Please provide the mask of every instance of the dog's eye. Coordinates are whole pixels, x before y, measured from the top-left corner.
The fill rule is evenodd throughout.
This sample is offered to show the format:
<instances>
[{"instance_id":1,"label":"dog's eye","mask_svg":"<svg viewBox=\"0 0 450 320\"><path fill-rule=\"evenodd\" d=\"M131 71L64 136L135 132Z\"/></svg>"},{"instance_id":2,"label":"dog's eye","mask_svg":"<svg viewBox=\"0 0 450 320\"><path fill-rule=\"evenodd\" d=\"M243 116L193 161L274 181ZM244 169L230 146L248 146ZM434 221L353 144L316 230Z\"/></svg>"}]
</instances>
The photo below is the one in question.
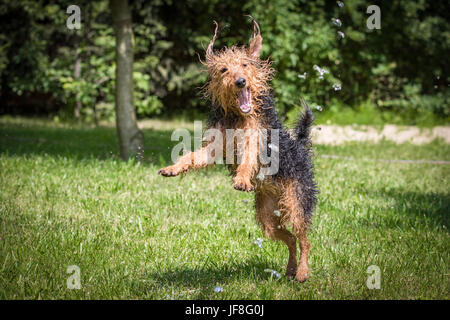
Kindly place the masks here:
<instances>
[{"instance_id":1,"label":"dog's eye","mask_svg":"<svg viewBox=\"0 0 450 320\"><path fill-rule=\"evenodd\" d=\"M243 67L247 67L247 63L246 65L244 62Z\"/></svg>"},{"instance_id":2,"label":"dog's eye","mask_svg":"<svg viewBox=\"0 0 450 320\"><path fill-rule=\"evenodd\" d=\"M227 70L227 68L223 68L222 70L221 68L221 73L225 73Z\"/></svg>"}]
</instances>

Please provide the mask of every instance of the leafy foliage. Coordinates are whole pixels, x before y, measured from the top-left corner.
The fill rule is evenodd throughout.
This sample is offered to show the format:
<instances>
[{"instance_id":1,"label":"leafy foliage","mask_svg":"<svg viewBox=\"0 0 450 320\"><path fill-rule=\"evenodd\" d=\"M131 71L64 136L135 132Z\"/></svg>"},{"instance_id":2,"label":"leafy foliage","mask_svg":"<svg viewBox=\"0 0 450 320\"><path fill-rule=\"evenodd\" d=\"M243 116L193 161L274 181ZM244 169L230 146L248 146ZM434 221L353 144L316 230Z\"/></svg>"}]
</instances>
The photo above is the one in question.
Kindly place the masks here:
<instances>
[{"instance_id":1,"label":"leafy foliage","mask_svg":"<svg viewBox=\"0 0 450 320\"><path fill-rule=\"evenodd\" d=\"M450 8L446 2L431 2L423 0L408 2L397 0L380 3L373 1L381 7L381 30L369 30L366 25L368 3L361 0L347 0L342 8L333 1L279 0L247 0L241 1L193 0L183 1L161 0L149 2L141 0L132 2L135 43L134 89L137 114L141 117L160 115L164 105L164 114L179 114L194 115L208 110L208 103L199 98L199 90L207 79L196 54L201 58L213 31L212 19L218 21L222 28L216 47L235 44L246 44L252 33L251 20L243 15L250 14L260 23L263 37L263 57L271 59L277 74L272 84L278 100L277 105L282 116L289 119L296 117L299 111L299 97L303 96L312 106L321 105L325 111L318 118L332 120L331 114L349 109L357 113L367 109L363 105L370 105L374 112L381 112L384 120L418 124L428 121L447 123L450 118L449 95L450 70L447 57L450 47L450 27L445 15ZM0 2L0 88L2 92L1 112L12 112L13 101L19 96L33 92L51 93L58 104L56 109L61 115L72 116L77 104L81 104L81 117L87 121L113 118L115 64L114 59L114 38L108 1L78 1L82 14L82 29L70 31L66 26L68 1L54 2L24 0L16 2ZM80 70L79 76L74 71L78 60ZM318 67L326 71L321 80ZM339 19L341 24L333 23L333 19Z\"/></svg>"}]
</instances>

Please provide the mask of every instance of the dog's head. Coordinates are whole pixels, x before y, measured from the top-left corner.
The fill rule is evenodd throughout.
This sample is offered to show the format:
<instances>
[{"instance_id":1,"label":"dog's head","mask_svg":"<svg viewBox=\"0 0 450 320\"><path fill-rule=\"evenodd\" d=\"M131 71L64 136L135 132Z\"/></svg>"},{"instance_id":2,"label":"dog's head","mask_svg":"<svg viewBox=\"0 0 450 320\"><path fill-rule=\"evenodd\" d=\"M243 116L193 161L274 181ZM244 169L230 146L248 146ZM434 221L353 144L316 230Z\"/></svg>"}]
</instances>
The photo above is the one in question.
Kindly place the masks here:
<instances>
[{"instance_id":1,"label":"dog's head","mask_svg":"<svg viewBox=\"0 0 450 320\"><path fill-rule=\"evenodd\" d=\"M244 116L253 114L257 110L260 98L259 97L269 90L268 82L270 81L273 71L270 67L270 62L259 59L262 47L262 39L259 26L254 20L254 29L252 41L248 47L244 46L240 47L234 46L214 52L213 47L215 39L216 41L218 27L217 22L214 35L206 50L206 59L204 63L207 67L209 75L209 81L205 88L205 92L213 101L213 103L217 103L224 109L225 113L232 112L236 114Z\"/></svg>"}]
</instances>

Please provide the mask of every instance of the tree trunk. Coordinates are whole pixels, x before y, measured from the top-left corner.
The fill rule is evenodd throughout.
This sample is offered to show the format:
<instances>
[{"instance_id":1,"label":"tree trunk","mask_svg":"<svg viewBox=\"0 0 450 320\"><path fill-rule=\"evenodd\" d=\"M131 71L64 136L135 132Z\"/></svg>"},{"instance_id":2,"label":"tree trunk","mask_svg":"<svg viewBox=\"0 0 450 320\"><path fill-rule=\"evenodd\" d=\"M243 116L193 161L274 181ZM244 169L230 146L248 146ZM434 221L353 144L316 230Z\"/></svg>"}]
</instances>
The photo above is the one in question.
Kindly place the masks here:
<instances>
[{"instance_id":1,"label":"tree trunk","mask_svg":"<svg viewBox=\"0 0 450 320\"><path fill-rule=\"evenodd\" d=\"M110 2L116 39L116 63L115 98L116 126L119 138L120 152L122 159L127 160L132 156L136 156L138 161L142 161L144 153L144 138L142 133L137 126L134 102L133 89L133 52L134 42L131 18L131 12L127 0L111 0Z\"/></svg>"},{"instance_id":2,"label":"tree trunk","mask_svg":"<svg viewBox=\"0 0 450 320\"><path fill-rule=\"evenodd\" d=\"M79 45L77 44L75 51L76 51L75 55L74 74L74 78L78 80L80 78L81 74L81 58L78 52ZM81 113L82 105L81 103L77 98L75 107L74 112L75 119L79 122L81 121Z\"/></svg>"}]
</instances>

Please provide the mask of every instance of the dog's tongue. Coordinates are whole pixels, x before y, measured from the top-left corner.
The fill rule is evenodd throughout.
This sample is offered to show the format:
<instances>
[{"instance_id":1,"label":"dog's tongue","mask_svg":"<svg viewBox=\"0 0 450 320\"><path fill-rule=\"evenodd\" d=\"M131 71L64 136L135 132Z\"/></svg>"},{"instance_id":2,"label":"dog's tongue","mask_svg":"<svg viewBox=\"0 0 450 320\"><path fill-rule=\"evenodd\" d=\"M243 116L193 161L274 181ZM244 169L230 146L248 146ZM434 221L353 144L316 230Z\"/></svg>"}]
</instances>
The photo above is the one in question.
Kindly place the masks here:
<instances>
[{"instance_id":1,"label":"dog's tongue","mask_svg":"<svg viewBox=\"0 0 450 320\"><path fill-rule=\"evenodd\" d=\"M247 113L251 111L252 107L251 106L250 100L250 96L248 88L244 88L246 89L241 90L239 94L239 105L240 109L243 113Z\"/></svg>"}]
</instances>

